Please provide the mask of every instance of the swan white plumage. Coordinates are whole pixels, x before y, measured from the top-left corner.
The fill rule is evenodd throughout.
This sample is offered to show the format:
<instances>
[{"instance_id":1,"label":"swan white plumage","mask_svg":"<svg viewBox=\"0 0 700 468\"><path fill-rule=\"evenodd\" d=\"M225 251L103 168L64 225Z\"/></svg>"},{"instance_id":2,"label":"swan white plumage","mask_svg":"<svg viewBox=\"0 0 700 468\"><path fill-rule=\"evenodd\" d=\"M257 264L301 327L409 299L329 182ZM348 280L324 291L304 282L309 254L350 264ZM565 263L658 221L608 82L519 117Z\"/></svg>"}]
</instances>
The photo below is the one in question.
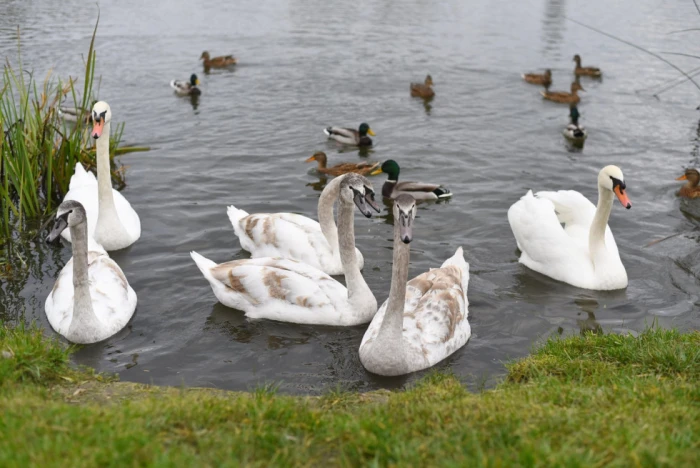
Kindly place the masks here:
<instances>
[{"instance_id":1,"label":"swan white plumage","mask_svg":"<svg viewBox=\"0 0 700 468\"><path fill-rule=\"evenodd\" d=\"M612 233L607 224L612 207L614 193L626 209L631 208L622 172L619 167L612 165L603 168L598 175L599 198L597 207L577 191L538 192L535 196L531 190L508 210L508 219L521 254L519 261L529 268L552 278L584 289L601 290L613 290L628 287L628 278Z\"/></svg>"},{"instance_id":2,"label":"swan white plumage","mask_svg":"<svg viewBox=\"0 0 700 468\"><path fill-rule=\"evenodd\" d=\"M74 200L80 202L87 214L88 234L92 237L108 251L123 249L134 243L139 239L141 232L140 218L123 195L112 188L110 170L109 143L111 115L111 110L108 104L102 100L93 105L92 114L94 125L91 134L96 141L97 178L91 173L86 171L80 163L76 163L75 172L70 181L69 190L63 201ZM60 235L71 243L71 233L66 230Z\"/></svg>"},{"instance_id":3,"label":"swan white plumage","mask_svg":"<svg viewBox=\"0 0 700 468\"><path fill-rule=\"evenodd\" d=\"M366 217L370 217L371 213L367 207L365 188L371 185L367 179L356 174L349 174L341 180L339 188L338 226L340 255L343 265L347 288L322 271L294 260L268 257L233 261L217 264L192 251L191 256L211 286L216 298L226 306L244 311L247 317L257 319L261 318L303 324L350 326L369 322L377 311L377 302L361 274L358 266L354 238L354 203Z\"/></svg>"},{"instance_id":4,"label":"swan white plumage","mask_svg":"<svg viewBox=\"0 0 700 468\"><path fill-rule=\"evenodd\" d=\"M410 252L409 243L412 239L412 226L416 211L416 201L411 195L401 194L394 201L394 244L392 278L389 298L380 308L366 331L359 349L360 360L367 370L378 375L393 376L406 374L430 367L441 361L466 344L471 334L468 318L468 304L467 293L469 278L469 264L464 260L462 248L458 248L455 254L444 262L440 268L431 269L407 282Z\"/></svg>"},{"instance_id":5,"label":"swan white plumage","mask_svg":"<svg viewBox=\"0 0 700 468\"><path fill-rule=\"evenodd\" d=\"M326 185L318 201L318 216L320 223L301 215L293 213L266 213L250 214L232 205L228 207L227 213L234 230L240 241L242 248L250 252L253 258L272 257L279 257L298 261L331 275L343 274L343 270L338 243L338 231L333 214L333 206L339 195L340 184L348 174L334 178ZM365 189L367 203L378 212L380 211L374 200L374 191L368 185ZM360 251L356 249L359 270L364 267L364 259Z\"/></svg>"},{"instance_id":6,"label":"swan white plumage","mask_svg":"<svg viewBox=\"0 0 700 468\"><path fill-rule=\"evenodd\" d=\"M62 203L58 208L55 225L47 240L52 242L67 226L72 232L73 256L61 271L51 292L45 301L45 312L49 322L54 330L73 343L88 344L105 340L125 327L133 315L137 304L137 297L120 268L101 246L89 238L85 210L79 202L69 200Z\"/></svg>"}]
</instances>

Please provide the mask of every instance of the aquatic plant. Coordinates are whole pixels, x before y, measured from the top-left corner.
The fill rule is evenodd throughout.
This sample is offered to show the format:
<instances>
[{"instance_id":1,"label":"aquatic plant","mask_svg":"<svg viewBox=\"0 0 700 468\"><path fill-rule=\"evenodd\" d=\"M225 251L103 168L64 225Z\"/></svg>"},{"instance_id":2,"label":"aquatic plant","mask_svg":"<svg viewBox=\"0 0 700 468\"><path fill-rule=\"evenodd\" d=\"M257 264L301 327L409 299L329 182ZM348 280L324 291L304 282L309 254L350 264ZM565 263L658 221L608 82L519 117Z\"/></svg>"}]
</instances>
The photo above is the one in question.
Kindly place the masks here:
<instances>
[{"instance_id":1,"label":"aquatic plant","mask_svg":"<svg viewBox=\"0 0 700 468\"><path fill-rule=\"evenodd\" d=\"M76 163L80 162L88 169L96 166L94 144L89 134L89 111L95 99L95 57L94 44L99 17L93 32L85 65L82 94L76 90L76 80L71 77L66 82L53 77L49 72L43 81L36 80L33 72L23 69L19 28L17 33L18 47L17 65L13 67L7 60L2 73L4 85L0 89L0 127L2 131L0 147L0 277L9 275L14 266L21 266L22 262L13 244L39 234L43 222L56 208L67 191ZM59 115L59 106L69 95L75 104L75 122L68 122ZM111 154L128 152L128 148L118 148L124 127L116 125L111 136ZM113 184L119 189L125 185L124 168L117 164L112 171Z\"/></svg>"}]
</instances>

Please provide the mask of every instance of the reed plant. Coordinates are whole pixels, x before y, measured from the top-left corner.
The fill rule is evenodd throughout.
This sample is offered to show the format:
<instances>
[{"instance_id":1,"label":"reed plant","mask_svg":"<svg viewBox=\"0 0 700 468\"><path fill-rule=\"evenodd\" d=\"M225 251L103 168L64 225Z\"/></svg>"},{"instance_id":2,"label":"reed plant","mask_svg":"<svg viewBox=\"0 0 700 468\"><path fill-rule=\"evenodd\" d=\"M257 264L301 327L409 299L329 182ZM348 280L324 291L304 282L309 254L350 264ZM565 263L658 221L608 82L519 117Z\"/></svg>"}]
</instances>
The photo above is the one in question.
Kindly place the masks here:
<instances>
[{"instance_id":1,"label":"reed plant","mask_svg":"<svg viewBox=\"0 0 700 468\"><path fill-rule=\"evenodd\" d=\"M43 224L55 209L68 190L70 180L78 161L88 170L96 166L94 142L90 136L90 110L95 100L95 56L94 45L98 19L86 58L82 89L78 89L74 78L64 81L49 74L41 81L36 79L32 71L24 70L21 52L21 40L18 28L18 55L15 67L7 59L2 72L3 84L0 90L0 127L2 131L0 149L0 276L6 276L17 259L15 243L28 235L36 236ZM110 154L129 152L127 148L118 148L124 127L120 124L113 127ZM76 114L75 122L67 122L58 113L64 100L72 99ZM111 161L113 184L119 189L125 186L125 174L122 166Z\"/></svg>"}]
</instances>

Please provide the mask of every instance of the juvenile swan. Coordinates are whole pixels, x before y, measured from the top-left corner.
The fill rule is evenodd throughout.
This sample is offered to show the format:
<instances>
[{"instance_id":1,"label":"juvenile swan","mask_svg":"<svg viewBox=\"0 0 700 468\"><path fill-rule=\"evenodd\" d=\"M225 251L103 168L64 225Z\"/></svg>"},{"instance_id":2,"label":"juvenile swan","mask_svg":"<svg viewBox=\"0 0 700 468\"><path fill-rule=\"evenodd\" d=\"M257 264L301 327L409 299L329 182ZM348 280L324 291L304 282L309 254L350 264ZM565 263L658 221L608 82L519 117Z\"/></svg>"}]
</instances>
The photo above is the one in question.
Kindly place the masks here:
<instances>
[{"instance_id":1,"label":"juvenile swan","mask_svg":"<svg viewBox=\"0 0 700 468\"><path fill-rule=\"evenodd\" d=\"M521 254L519 261L529 268L554 279L581 288L595 290L611 290L627 288L628 278L612 233L607 224L615 195L626 209L631 208L622 172L618 166L608 165L599 172L597 179L599 197L597 207L579 192L567 190L552 192L538 192L535 196L530 190L508 210L508 219Z\"/></svg>"},{"instance_id":2,"label":"juvenile swan","mask_svg":"<svg viewBox=\"0 0 700 468\"><path fill-rule=\"evenodd\" d=\"M70 181L69 190L63 201L74 200L80 202L83 206L87 215L87 222L88 234L92 237L108 251L118 250L128 247L139 239L141 231L140 218L122 194L112 188L111 182L109 148L109 143L111 112L109 105L103 101L99 101L93 106L92 117L94 124L91 134L96 141L97 180L92 173L86 171L80 163L76 163L75 172ZM62 236L71 243L71 233L65 230Z\"/></svg>"},{"instance_id":3,"label":"juvenile swan","mask_svg":"<svg viewBox=\"0 0 700 468\"><path fill-rule=\"evenodd\" d=\"M408 194L401 194L394 200L394 243L392 277L389 297L376 314L364 336L359 351L360 360L365 368L372 373L388 376L402 375L430 367L444 359L466 344L471 333L468 317L468 306L467 291L469 279L469 266L464 259L461 247L437 269L432 269L407 282L413 222L416 214L416 200Z\"/></svg>"},{"instance_id":4,"label":"juvenile swan","mask_svg":"<svg viewBox=\"0 0 700 468\"><path fill-rule=\"evenodd\" d=\"M51 292L46 300L45 311L49 322L54 330L73 343L88 344L105 340L119 331L127 324L133 315L137 304L137 297L120 268L108 255L102 247L93 242L88 246L88 234L86 214L82 205L78 201L69 200L62 203L58 208L55 225L47 239L51 243L68 227L71 231L73 256L60 273Z\"/></svg>"},{"instance_id":5,"label":"juvenile swan","mask_svg":"<svg viewBox=\"0 0 700 468\"><path fill-rule=\"evenodd\" d=\"M218 265L193 251L191 256L209 283L217 299L226 306L244 311L248 318L260 318L304 324L351 326L369 322L377 311L377 304L374 296L361 275L355 250L354 233L354 203L367 218L372 216L366 204L366 179L356 174L349 174L340 182L339 193L338 227L340 255L344 271L347 288L320 270L293 260L267 257L233 261Z\"/></svg>"}]
</instances>

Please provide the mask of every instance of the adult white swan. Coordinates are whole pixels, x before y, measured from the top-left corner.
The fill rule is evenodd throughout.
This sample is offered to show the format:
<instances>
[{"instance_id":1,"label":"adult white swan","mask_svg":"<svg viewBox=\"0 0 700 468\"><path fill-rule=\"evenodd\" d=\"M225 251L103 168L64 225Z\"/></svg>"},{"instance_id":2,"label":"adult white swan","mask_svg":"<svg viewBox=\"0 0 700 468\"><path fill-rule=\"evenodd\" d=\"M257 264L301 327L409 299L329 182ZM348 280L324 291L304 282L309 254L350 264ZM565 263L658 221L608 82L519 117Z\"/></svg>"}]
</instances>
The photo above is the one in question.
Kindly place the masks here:
<instances>
[{"instance_id":1,"label":"adult white swan","mask_svg":"<svg viewBox=\"0 0 700 468\"><path fill-rule=\"evenodd\" d=\"M339 195L339 187L347 174L335 178L325 187L318 201L318 216L320 223L301 215L293 213L259 213L250 215L246 212L233 206L229 206L227 212L234 230L240 241L242 248L250 252L253 258L270 257L277 257L296 260L331 275L343 274L343 269L338 242L338 232L333 213L333 206ZM379 213L380 210L374 200L374 192L370 185L365 185L366 202ZM360 251L356 249L358 268L363 269L364 259Z\"/></svg>"},{"instance_id":2,"label":"adult white swan","mask_svg":"<svg viewBox=\"0 0 700 468\"><path fill-rule=\"evenodd\" d=\"M322 271L294 260L268 257L233 261L217 264L192 251L191 256L210 284L217 299L226 306L244 311L247 317L256 319L260 318L305 324L350 326L369 322L377 311L377 301L361 275L355 253L354 230L354 203L367 218L372 216L366 204L366 185L371 186L368 180L356 174L349 174L340 182L338 199L339 203L338 218L340 255L343 266L347 288Z\"/></svg>"},{"instance_id":3,"label":"adult white swan","mask_svg":"<svg viewBox=\"0 0 700 468\"><path fill-rule=\"evenodd\" d=\"M614 193L625 208L631 209L622 172L618 166L610 165L603 168L598 175L598 189L599 195L597 207L577 191L538 192L534 197L531 191L509 208L508 219L521 253L519 261L531 269L555 279L584 289L601 290L613 290L627 287L628 280L625 268L621 261L613 235L607 224L612 207Z\"/></svg>"},{"instance_id":4,"label":"adult white swan","mask_svg":"<svg viewBox=\"0 0 700 468\"><path fill-rule=\"evenodd\" d=\"M411 195L401 194L394 200L394 242L392 279L389 297L376 314L364 336L359 351L359 357L364 367L372 373L388 376L401 375L431 367L453 353L467 342L471 333L468 317L468 306L467 291L469 279L469 266L464 259L461 247L437 269L432 269L407 282L413 221L416 213L416 201Z\"/></svg>"},{"instance_id":5,"label":"adult white swan","mask_svg":"<svg viewBox=\"0 0 700 468\"><path fill-rule=\"evenodd\" d=\"M74 200L80 202L84 208L87 215L87 222L88 234L92 237L108 251L123 249L129 246L139 239L141 232L141 228L139 216L120 192L112 189L110 169L109 144L111 112L109 105L103 101L99 101L93 106L92 117L94 124L91 134L96 141L97 178L91 173L86 171L80 163L76 163L75 172L70 181L69 190L63 201ZM71 243L71 233L66 230L61 236Z\"/></svg>"},{"instance_id":6,"label":"adult white swan","mask_svg":"<svg viewBox=\"0 0 700 468\"><path fill-rule=\"evenodd\" d=\"M88 245L88 230L85 210L79 202L68 200L59 205L54 228L46 239L50 242L54 240L68 227L72 235L73 256L61 271L50 294L46 299L45 310L49 322L53 329L71 342L85 344L98 342L106 339L118 332L127 324L133 315L137 304L137 297L120 268L108 255L102 247L92 242Z\"/></svg>"}]
</instances>

